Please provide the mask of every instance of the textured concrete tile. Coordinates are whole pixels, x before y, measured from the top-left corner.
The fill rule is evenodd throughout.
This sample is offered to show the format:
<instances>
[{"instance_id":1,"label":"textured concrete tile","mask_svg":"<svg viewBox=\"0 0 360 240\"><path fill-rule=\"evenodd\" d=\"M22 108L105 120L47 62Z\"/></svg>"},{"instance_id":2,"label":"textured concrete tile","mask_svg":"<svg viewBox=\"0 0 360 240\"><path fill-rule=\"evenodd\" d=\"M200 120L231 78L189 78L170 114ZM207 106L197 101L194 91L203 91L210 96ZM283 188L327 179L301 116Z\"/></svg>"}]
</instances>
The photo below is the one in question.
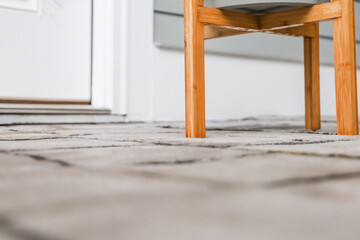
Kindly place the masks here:
<instances>
[{"instance_id":1,"label":"textured concrete tile","mask_svg":"<svg viewBox=\"0 0 360 240\"><path fill-rule=\"evenodd\" d=\"M190 165L215 161L234 159L253 154L262 153L258 151L238 150L229 150L213 148L208 148L189 146L164 146L151 145L147 146L138 146L111 148L77 149L52 150L24 152L22 153L42 157L51 160L60 160L65 161L76 166L80 166L86 168L102 170L106 169L111 170L125 168L140 168L141 166L152 165L157 166L166 165L172 168L176 168L181 165Z\"/></svg>"},{"instance_id":2,"label":"textured concrete tile","mask_svg":"<svg viewBox=\"0 0 360 240\"><path fill-rule=\"evenodd\" d=\"M59 240L61 239L53 236L45 235L22 226L20 226L20 224L5 216L1 215L0 218L0 239L7 240L24 240L22 239L29 240Z\"/></svg>"},{"instance_id":3,"label":"textured concrete tile","mask_svg":"<svg viewBox=\"0 0 360 240\"><path fill-rule=\"evenodd\" d=\"M212 121L207 121L207 131L214 131L247 132L283 132L283 131L295 133L321 134L326 135L336 135L336 118L332 117L322 116L322 121L324 128L320 130L316 131L311 131L305 130L305 126L304 117L292 117L270 116L265 116L261 117L250 117L238 120ZM166 127L170 129L175 129L184 130L184 122L172 122L170 123L159 123L159 127L160 126Z\"/></svg>"},{"instance_id":4,"label":"textured concrete tile","mask_svg":"<svg viewBox=\"0 0 360 240\"><path fill-rule=\"evenodd\" d=\"M299 138L292 141L275 144L271 143L235 147L235 148L242 149L260 150L276 152L286 152L302 154L315 155L322 155L330 157L347 157L356 159L360 160L360 136L354 136L352 137L339 137L339 139L333 139L321 140L313 139L311 140Z\"/></svg>"},{"instance_id":5,"label":"textured concrete tile","mask_svg":"<svg viewBox=\"0 0 360 240\"><path fill-rule=\"evenodd\" d=\"M241 151L229 149L217 149L197 147L152 146L100 149L59 150L30 152L36 156L50 160L62 161L81 168L94 170L108 174L127 172L137 173L144 176L148 174L158 178L164 178L173 181L185 182L191 185L219 188L240 187L261 187L276 183L285 184L287 180L316 177L322 177L334 174L338 175L356 172L360 175L360 161L349 159L319 157L287 154L270 154L265 151Z\"/></svg>"},{"instance_id":6,"label":"textured concrete tile","mask_svg":"<svg viewBox=\"0 0 360 240\"><path fill-rule=\"evenodd\" d=\"M12 233L8 233L7 234L8 230L4 230L0 228L0 239L9 240L19 240L19 237L17 236L13 236Z\"/></svg>"},{"instance_id":7,"label":"textured concrete tile","mask_svg":"<svg viewBox=\"0 0 360 240\"><path fill-rule=\"evenodd\" d=\"M260 132L238 131L208 131L206 139L186 139L183 131L175 132L143 132L145 133L139 132L133 132L104 134L95 136L84 136L84 138L120 142L136 142L151 145L162 145L185 146L196 146L212 148L224 148L240 146L249 146L287 144L289 145L302 144L306 142L317 143L341 141L351 140L353 138L345 136L300 133L293 133L282 131L274 133L275 132Z\"/></svg>"},{"instance_id":8,"label":"textured concrete tile","mask_svg":"<svg viewBox=\"0 0 360 240\"><path fill-rule=\"evenodd\" d=\"M109 132L109 133L114 132L115 129L121 129L121 124L117 125L113 124L109 124L107 125L36 125L24 126L22 125L18 126L4 127L0 127L0 142L12 141L33 140L43 140L64 139L74 137L80 137L83 135L91 135L104 133Z\"/></svg>"},{"instance_id":9,"label":"textured concrete tile","mask_svg":"<svg viewBox=\"0 0 360 240\"><path fill-rule=\"evenodd\" d=\"M323 131L304 131L302 118L267 117L208 123L208 139L185 139L184 134L184 123L55 125L37 125L0 127L0 239L50 240L147 239L165 240L190 239L222 239L317 240L321 239L334 240L342 239L357 240L360 235L359 217L360 213L360 166L359 137L336 136L336 122L330 118L323 121Z\"/></svg>"},{"instance_id":10,"label":"textured concrete tile","mask_svg":"<svg viewBox=\"0 0 360 240\"><path fill-rule=\"evenodd\" d=\"M259 188L265 188L280 185L295 184L298 182L327 181L333 178L343 179L352 178L360 178L360 161L356 161L345 159L330 159L323 157L311 157L282 154L267 154L251 153L248 155L239 155L232 158L223 158L217 161L205 162L176 166L147 164L135 169L150 172L162 173L174 179L192 179L192 181L202 183L211 187L218 188L233 188L231 187L246 188L252 187Z\"/></svg>"},{"instance_id":11,"label":"textured concrete tile","mask_svg":"<svg viewBox=\"0 0 360 240\"><path fill-rule=\"evenodd\" d=\"M11 151L16 152L34 150L45 149L49 150L54 149L70 149L83 148L106 147L111 147L130 146L137 145L136 143L128 142L120 142L116 143L112 141L101 140L103 141L89 139L77 138L72 138L38 139L35 140L30 138L26 139L14 141L0 141L0 151Z\"/></svg>"},{"instance_id":12,"label":"textured concrete tile","mask_svg":"<svg viewBox=\"0 0 360 240\"><path fill-rule=\"evenodd\" d=\"M21 225L42 233L70 239L167 239L287 239L301 240L306 239L312 240L324 239L333 240L342 239L357 240L360 233L359 222L355 220L360 214L360 200L359 191L353 192L360 184L359 180L342 182L347 188L336 189L337 183L324 183L320 186L330 189L332 193L315 198L308 194L303 194L304 188L290 191L284 190L224 191L215 191L189 194L180 192L174 193L157 193L149 195L145 194L136 196L130 194L114 196L95 200L90 198L85 205L80 202L74 202L66 207L53 206L52 208L35 209L20 213L15 218ZM307 191L311 191L312 186L307 186Z\"/></svg>"},{"instance_id":13,"label":"textured concrete tile","mask_svg":"<svg viewBox=\"0 0 360 240\"><path fill-rule=\"evenodd\" d=\"M0 177L4 174L20 174L23 172L31 172L37 167L41 168L52 167L52 164L47 165L46 163L42 164L40 164L35 161L29 157L25 156L18 156L14 154L10 154L0 153ZM0 183L1 185L1 180Z\"/></svg>"},{"instance_id":14,"label":"textured concrete tile","mask_svg":"<svg viewBox=\"0 0 360 240\"><path fill-rule=\"evenodd\" d=\"M13 215L35 209L41 210L50 207L57 209L70 206L78 202L85 204L94 200L101 204L103 203L96 199L109 198L113 196L122 195L126 196L128 194L140 197L144 194L167 193L176 192L185 190L194 191L199 191L199 189L189 184L183 183L179 181L164 181L164 178L157 178L149 176L142 177L136 174L124 173L119 172L112 174L94 171L88 171L70 168L40 168L36 167L32 172L23 172L20 174L2 174L2 180L0 184L0 213Z\"/></svg>"},{"instance_id":15,"label":"textured concrete tile","mask_svg":"<svg viewBox=\"0 0 360 240\"><path fill-rule=\"evenodd\" d=\"M180 131L176 129L169 129L160 127L156 124L146 123L129 123L127 124L80 124L74 125L70 124L62 125L20 125L8 127L0 127L1 138L3 136L8 137L15 136L13 137L20 136L26 134L30 135L35 134L47 134L59 136L68 136L89 135L119 133L124 133L124 134L133 132L137 133L141 132L145 133L150 132L159 132Z\"/></svg>"},{"instance_id":16,"label":"textured concrete tile","mask_svg":"<svg viewBox=\"0 0 360 240\"><path fill-rule=\"evenodd\" d=\"M324 129L320 131L306 131L304 128L304 123L303 119L297 121L290 119L277 120L276 118L265 120L250 120L234 121L212 122L208 123L207 139L188 139L184 138L184 129L183 124L177 123L158 123L156 128L152 127L152 131L119 132L118 134L107 133L97 137L106 140L122 141L124 140L133 141L137 141L149 144L166 145L204 146L221 148L233 146L245 146L252 145L297 143L300 144L299 141L308 142L318 142L341 141L351 139L351 137L341 136L336 136L336 127L334 133L331 132L337 124L324 124ZM164 132L159 130L168 129Z\"/></svg>"}]
</instances>

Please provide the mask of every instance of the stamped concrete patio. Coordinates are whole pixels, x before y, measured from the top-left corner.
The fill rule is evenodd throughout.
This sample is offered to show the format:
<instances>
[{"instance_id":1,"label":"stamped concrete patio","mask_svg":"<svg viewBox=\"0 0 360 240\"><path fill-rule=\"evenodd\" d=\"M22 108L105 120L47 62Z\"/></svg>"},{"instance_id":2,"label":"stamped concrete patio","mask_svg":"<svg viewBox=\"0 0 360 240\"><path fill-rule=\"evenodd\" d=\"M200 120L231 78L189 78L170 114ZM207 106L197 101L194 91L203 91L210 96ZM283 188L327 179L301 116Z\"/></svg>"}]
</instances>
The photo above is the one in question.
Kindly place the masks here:
<instances>
[{"instance_id":1,"label":"stamped concrete patio","mask_svg":"<svg viewBox=\"0 0 360 240\"><path fill-rule=\"evenodd\" d=\"M35 120L18 122L0 118L0 240L11 240L186 240L240 239L251 240L358 240L360 236L360 137L337 136L335 119L325 118L322 131L314 132L304 130L302 118L282 118L276 117L250 118L237 121L208 122L208 139L185 139L183 123L122 123L115 121L90 121L86 124L73 124L69 119L62 121L55 117L47 117L50 124Z\"/></svg>"}]
</instances>

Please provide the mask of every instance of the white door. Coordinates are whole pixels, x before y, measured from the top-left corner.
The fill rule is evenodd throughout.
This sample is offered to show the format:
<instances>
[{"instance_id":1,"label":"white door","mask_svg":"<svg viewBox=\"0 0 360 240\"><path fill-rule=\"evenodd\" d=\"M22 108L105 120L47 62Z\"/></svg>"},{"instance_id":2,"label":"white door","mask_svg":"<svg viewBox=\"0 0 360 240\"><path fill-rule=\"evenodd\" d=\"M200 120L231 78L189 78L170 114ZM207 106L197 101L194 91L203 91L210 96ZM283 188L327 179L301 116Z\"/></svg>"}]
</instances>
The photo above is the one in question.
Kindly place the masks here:
<instances>
[{"instance_id":1,"label":"white door","mask_svg":"<svg viewBox=\"0 0 360 240\"><path fill-rule=\"evenodd\" d=\"M18 102L23 103L60 103L90 104L91 98L92 44L92 0L0 0L0 103Z\"/></svg>"}]
</instances>

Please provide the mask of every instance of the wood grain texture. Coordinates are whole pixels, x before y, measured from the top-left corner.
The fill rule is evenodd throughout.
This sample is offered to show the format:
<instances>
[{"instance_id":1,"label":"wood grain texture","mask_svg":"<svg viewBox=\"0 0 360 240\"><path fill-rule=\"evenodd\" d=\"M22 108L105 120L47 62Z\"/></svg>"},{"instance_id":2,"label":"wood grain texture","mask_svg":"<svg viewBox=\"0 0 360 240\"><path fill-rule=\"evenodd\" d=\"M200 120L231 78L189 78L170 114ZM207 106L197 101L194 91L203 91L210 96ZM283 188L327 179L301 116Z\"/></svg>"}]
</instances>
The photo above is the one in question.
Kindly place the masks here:
<instances>
[{"instance_id":1,"label":"wood grain texture","mask_svg":"<svg viewBox=\"0 0 360 240\"><path fill-rule=\"evenodd\" d=\"M342 8L342 18L334 19L333 23L334 33L334 45L335 67L335 72L337 112L337 130L339 135L359 135L358 111L357 90L356 53L355 28L354 0L341 0Z\"/></svg>"},{"instance_id":2,"label":"wood grain texture","mask_svg":"<svg viewBox=\"0 0 360 240\"><path fill-rule=\"evenodd\" d=\"M305 24L305 25L287 28L272 30L264 31L263 29L262 32L284 35L290 36L301 37L301 36L308 37L316 37L318 33L317 34L318 29L316 28L316 24Z\"/></svg>"},{"instance_id":3,"label":"wood grain texture","mask_svg":"<svg viewBox=\"0 0 360 240\"><path fill-rule=\"evenodd\" d=\"M302 8L298 9L281 12L264 15L259 18L260 29L270 29L294 25L317 22L334 19L341 17L342 12L341 7L341 3L337 1Z\"/></svg>"},{"instance_id":4,"label":"wood grain texture","mask_svg":"<svg viewBox=\"0 0 360 240\"><path fill-rule=\"evenodd\" d=\"M320 74L319 72L320 68L319 45L319 23L314 23L316 24L312 24L316 29L317 33L315 37L304 37L304 54L305 76L305 128L309 130L317 130L321 128L320 100Z\"/></svg>"},{"instance_id":5,"label":"wood grain texture","mask_svg":"<svg viewBox=\"0 0 360 240\"><path fill-rule=\"evenodd\" d=\"M304 24L306 25L296 27L280 29L276 30L264 30L266 31L258 30L249 31L233 28L232 28L216 25L207 24L206 26L205 24L205 39L212 39L233 36L247 34L256 32L274 34L290 36L299 37L307 36L308 37L315 37L316 35L316 29L314 24Z\"/></svg>"},{"instance_id":6,"label":"wood grain texture","mask_svg":"<svg viewBox=\"0 0 360 240\"><path fill-rule=\"evenodd\" d=\"M204 24L199 21L197 11L200 6L203 6L203 0L184 0L184 12L185 34L185 80L186 102L186 136L192 138L203 138L206 136L205 123L205 80L204 57Z\"/></svg>"},{"instance_id":7,"label":"wood grain texture","mask_svg":"<svg viewBox=\"0 0 360 240\"><path fill-rule=\"evenodd\" d=\"M246 34L250 33L250 32L242 30L235 29L231 28L227 28L222 26L216 25L211 25L207 24L209 25L205 25L205 33L204 37L206 40L211 39L226 37L239 35Z\"/></svg>"},{"instance_id":8,"label":"wood grain texture","mask_svg":"<svg viewBox=\"0 0 360 240\"><path fill-rule=\"evenodd\" d=\"M209 24L231 27L240 28L239 30L270 30L295 26L322 21L335 19L341 17L342 12L341 8L341 4L338 0L334 2L331 2L307 7L258 16L255 15L213 8L199 7L197 12L198 21Z\"/></svg>"},{"instance_id":9,"label":"wood grain texture","mask_svg":"<svg viewBox=\"0 0 360 240\"><path fill-rule=\"evenodd\" d=\"M212 8L200 7L198 9L198 20L203 23L213 24L217 25L233 27L241 28L246 29L252 29L259 30L259 20L258 16L253 15L249 14L230 11Z\"/></svg>"}]
</instances>

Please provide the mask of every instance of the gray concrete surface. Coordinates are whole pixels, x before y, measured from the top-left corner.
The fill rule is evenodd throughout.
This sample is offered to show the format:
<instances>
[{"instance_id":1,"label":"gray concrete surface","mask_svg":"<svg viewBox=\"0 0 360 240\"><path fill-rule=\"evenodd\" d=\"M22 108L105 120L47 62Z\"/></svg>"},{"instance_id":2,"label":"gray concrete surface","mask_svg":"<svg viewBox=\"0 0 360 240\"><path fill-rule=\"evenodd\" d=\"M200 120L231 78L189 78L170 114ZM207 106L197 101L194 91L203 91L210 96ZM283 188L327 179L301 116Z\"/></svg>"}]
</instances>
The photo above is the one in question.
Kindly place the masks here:
<instances>
[{"instance_id":1,"label":"gray concrete surface","mask_svg":"<svg viewBox=\"0 0 360 240\"><path fill-rule=\"evenodd\" d=\"M336 136L336 124L333 118L324 118L323 129L315 132L303 130L303 120L299 118L265 117L244 119L238 121L208 122L208 139L185 139L183 123L124 124L107 121L103 123L67 124L34 124L21 123L17 121L1 122L0 131L0 240L43 240L192 240L234 239L257 240L356 240L360 239L360 136Z\"/></svg>"}]
</instances>

